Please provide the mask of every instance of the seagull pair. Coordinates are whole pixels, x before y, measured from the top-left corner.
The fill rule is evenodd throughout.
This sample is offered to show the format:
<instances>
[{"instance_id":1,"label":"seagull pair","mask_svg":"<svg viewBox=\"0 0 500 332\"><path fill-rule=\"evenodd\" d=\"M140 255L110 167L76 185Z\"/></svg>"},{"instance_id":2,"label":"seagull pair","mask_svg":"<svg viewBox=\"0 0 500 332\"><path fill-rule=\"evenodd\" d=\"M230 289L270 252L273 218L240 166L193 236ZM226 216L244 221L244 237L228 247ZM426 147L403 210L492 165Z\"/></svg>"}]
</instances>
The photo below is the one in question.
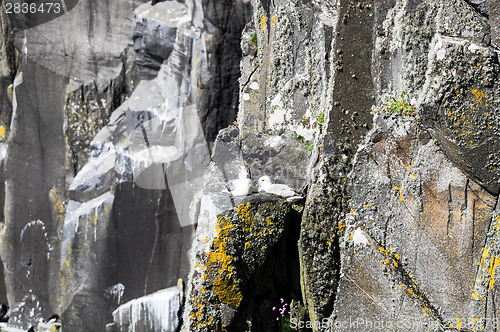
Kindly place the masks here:
<instances>
[{"instance_id":1,"label":"seagull pair","mask_svg":"<svg viewBox=\"0 0 500 332\"><path fill-rule=\"evenodd\" d=\"M275 194L283 197L290 201L294 201L303 198L303 195L299 192L286 185L282 184L273 184L269 176L261 176L258 181L258 191L261 192ZM244 196L248 195L251 191L252 182L247 171L246 167L242 166L241 165L239 173L239 178L231 181L226 186L230 193L234 196Z\"/></svg>"}]
</instances>

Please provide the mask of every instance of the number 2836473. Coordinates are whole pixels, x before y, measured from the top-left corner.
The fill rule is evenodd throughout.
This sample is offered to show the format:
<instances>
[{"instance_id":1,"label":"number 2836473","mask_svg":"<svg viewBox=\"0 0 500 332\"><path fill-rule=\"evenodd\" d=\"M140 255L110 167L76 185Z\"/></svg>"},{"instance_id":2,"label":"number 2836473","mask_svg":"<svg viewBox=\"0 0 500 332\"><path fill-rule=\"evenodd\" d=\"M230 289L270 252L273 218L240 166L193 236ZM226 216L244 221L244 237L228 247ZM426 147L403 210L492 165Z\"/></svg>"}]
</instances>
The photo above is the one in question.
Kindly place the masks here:
<instances>
[{"instance_id":1,"label":"number 2836473","mask_svg":"<svg viewBox=\"0 0 500 332\"><path fill-rule=\"evenodd\" d=\"M61 3L57 2L48 2L34 3L20 2L22 3L16 2L17 3L4 2L4 8L5 13L10 14L59 14L62 9Z\"/></svg>"}]
</instances>

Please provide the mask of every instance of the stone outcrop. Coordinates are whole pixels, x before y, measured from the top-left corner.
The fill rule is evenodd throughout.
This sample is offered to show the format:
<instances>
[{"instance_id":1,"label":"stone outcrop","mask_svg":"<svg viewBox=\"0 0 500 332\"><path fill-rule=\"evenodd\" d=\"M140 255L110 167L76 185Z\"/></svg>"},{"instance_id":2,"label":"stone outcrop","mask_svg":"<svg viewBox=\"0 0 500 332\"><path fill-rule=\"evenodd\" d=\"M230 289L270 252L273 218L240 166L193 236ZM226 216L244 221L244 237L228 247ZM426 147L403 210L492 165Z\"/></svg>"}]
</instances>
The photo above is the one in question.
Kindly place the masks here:
<instances>
[{"instance_id":1,"label":"stone outcrop","mask_svg":"<svg viewBox=\"0 0 500 332\"><path fill-rule=\"evenodd\" d=\"M375 68L379 100L383 100L387 95L398 95L405 92L411 100L413 97L422 120L442 146L447 156L469 177L478 182L492 194L498 194L499 186L498 161L496 155L499 133L495 125L496 101L494 96L499 90L494 78L497 76L498 66L495 44L490 42L496 25L493 17L487 18L490 8L495 10L496 2L473 2L473 7L464 1L434 2L420 1L410 4L399 0L388 12L381 1L377 30ZM477 10L474 5L480 5L481 10ZM453 25L448 18L454 17ZM407 20L399 19L406 16Z\"/></svg>"},{"instance_id":2,"label":"stone outcrop","mask_svg":"<svg viewBox=\"0 0 500 332\"><path fill-rule=\"evenodd\" d=\"M203 1L82 0L67 2L65 15L0 15L0 215L1 255L4 275L0 275L0 302L9 302L12 311L8 329L54 328L44 321L53 313L60 314L64 331L284 331L290 326L301 331L359 331L494 330L498 314L499 219L499 88L500 6L497 0L385 0L345 1L225 0ZM256 192L255 182L264 175L303 192L304 199L294 203L274 195ZM245 168L253 184L247 197L232 196L225 184L240 177Z\"/></svg>"},{"instance_id":3,"label":"stone outcrop","mask_svg":"<svg viewBox=\"0 0 500 332\"><path fill-rule=\"evenodd\" d=\"M307 170L308 195L303 213L298 244L302 293L299 299L307 309L312 330L389 330L396 326L404 330L490 328L494 312L496 256L496 196L498 192L496 157L498 138L496 126L496 75L498 63L496 51L496 1L367 1L350 3L255 1L253 22L243 30L242 45L243 52L239 122L241 150L256 151L251 139L255 133L300 135L311 147L312 152ZM406 102L408 109L391 108L389 101ZM355 318L360 318L359 326L344 327ZM322 116L311 116L315 106ZM397 119L391 112L408 114ZM196 252L211 252L206 245ZM192 315L202 312L190 307ZM211 227L199 227L202 234Z\"/></svg>"},{"instance_id":4,"label":"stone outcrop","mask_svg":"<svg viewBox=\"0 0 500 332\"><path fill-rule=\"evenodd\" d=\"M177 28L189 22L191 18L188 14L188 7L183 3L172 1L169 1L157 4L154 8L150 3L146 3L139 7L134 13L134 25L133 32L134 48L136 52L136 63L141 74L141 78L148 79L154 78L158 72L164 60L168 58L174 47Z\"/></svg>"},{"instance_id":5,"label":"stone outcrop","mask_svg":"<svg viewBox=\"0 0 500 332\"><path fill-rule=\"evenodd\" d=\"M218 216L214 230L206 234L205 239L200 239L199 250L194 262L194 273L200 277L193 278L184 319L183 331L211 331L225 328L242 330L254 325L257 331L267 331L273 328L274 314L271 309L274 300L277 305L280 292L288 291L291 281L287 273L294 262L293 251L289 251L288 241L293 241L293 234L289 234L298 224L301 208L271 194L257 194L241 202L237 208L226 211ZM257 315L264 312L264 316Z\"/></svg>"},{"instance_id":6,"label":"stone outcrop","mask_svg":"<svg viewBox=\"0 0 500 332\"><path fill-rule=\"evenodd\" d=\"M495 248L487 243L495 241L497 235L489 228L497 222L496 198L467 177L447 159L443 151L427 132L408 119L402 120L393 116L388 118L377 116L374 127L359 150L350 176L352 180L351 210L343 239L341 280L338 291L335 311L332 315L339 323L337 330L344 330L339 322L344 322L354 315L364 321L360 324L385 324L376 330L391 329L386 325L405 326L405 331L455 327L459 327L462 322L479 322L488 305L482 298L494 283L494 275L486 276L480 270L493 270ZM478 323L475 328L486 327Z\"/></svg>"}]
</instances>

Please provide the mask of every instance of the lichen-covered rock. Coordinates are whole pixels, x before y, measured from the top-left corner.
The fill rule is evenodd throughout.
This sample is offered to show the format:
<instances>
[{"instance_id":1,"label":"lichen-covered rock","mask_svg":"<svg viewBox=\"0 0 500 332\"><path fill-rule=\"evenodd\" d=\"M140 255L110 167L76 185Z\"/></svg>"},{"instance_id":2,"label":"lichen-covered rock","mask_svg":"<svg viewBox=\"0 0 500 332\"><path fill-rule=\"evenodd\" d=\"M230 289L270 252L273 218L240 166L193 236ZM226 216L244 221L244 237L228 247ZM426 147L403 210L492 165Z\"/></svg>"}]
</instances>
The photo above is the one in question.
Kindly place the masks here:
<instances>
[{"instance_id":1,"label":"lichen-covered rock","mask_svg":"<svg viewBox=\"0 0 500 332\"><path fill-rule=\"evenodd\" d=\"M220 214L215 225L216 233L213 239L207 237L204 241L210 244L207 250L198 252L195 260L194 275L184 317L183 331L220 331L224 329L238 331L249 322L260 331L265 331L272 327L275 319L272 315L270 300L277 299L277 294L254 290L255 287L274 290L277 285L272 285L273 279L287 270L281 270L277 260L288 261L290 253L285 252L283 257L276 256L279 241L286 240L286 234L292 223L297 221L297 207L281 198L270 194L257 194L247 198L236 208ZM277 262L271 264L269 275L261 275L269 260ZM262 303L255 303L252 298L256 293L260 293ZM263 317L259 317L259 313L267 309L267 313ZM242 313L236 316L237 311Z\"/></svg>"},{"instance_id":2,"label":"lichen-covered rock","mask_svg":"<svg viewBox=\"0 0 500 332\"><path fill-rule=\"evenodd\" d=\"M16 71L16 52L13 43L12 28L8 23L8 16L4 11L0 15L2 22L0 25L0 110L0 142L5 142L7 141L10 129L9 127L12 114L13 90L13 84L12 86Z\"/></svg>"},{"instance_id":3,"label":"lichen-covered rock","mask_svg":"<svg viewBox=\"0 0 500 332\"><path fill-rule=\"evenodd\" d=\"M242 76L240 80L242 93L240 97L240 111L238 121L242 137L251 131L264 132L274 135L289 131L311 143L314 139L321 126L323 116L331 100L328 91L331 75L331 64L324 55L331 46L332 32L336 23L335 5L330 0L318 5L285 1L276 1L271 4L260 0L253 3L253 27L248 27L242 43L247 48L248 42L257 48L257 52L248 52L242 61Z\"/></svg>"},{"instance_id":4,"label":"lichen-covered rock","mask_svg":"<svg viewBox=\"0 0 500 332\"><path fill-rule=\"evenodd\" d=\"M319 331L358 331L362 330L373 331L436 331L443 328L443 323L434 319L435 312L431 311L418 289L417 285L404 272L396 255L390 254L383 248L377 245L359 228L346 235L351 236L343 251L342 271L334 313L330 317L319 324Z\"/></svg>"},{"instance_id":5,"label":"lichen-covered rock","mask_svg":"<svg viewBox=\"0 0 500 332\"><path fill-rule=\"evenodd\" d=\"M494 79L497 75L498 63L495 48L490 45L491 29L496 27L494 16L489 21L486 17L490 8L495 9L495 2L472 1L473 6L478 5L482 8L478 11L465 2L452 0L444 2L420 1L413 3L398 0L390 10L386 2L380 0L377 10L377 37L375 47L376 52L374 72L379 102L385 102L386 96L398 96L405 91L416 107L421 119L441 145L448 158L469 177L476 181L492 194L497 194L500 187L498 182L500 177L497 158L495 152L498 148L499 135L495 117L497 105L498 85ZM453 17L453 24L448 18Z\"/></svg>"},{"instance_id":6,"label":"lichen-covered rock","mask_svg":"<svg viewBox=\"0 0 500 332\"><path fill-rule=\"evenodd\" d=\"M340 259L339 252L339 235L345 226L343 222L346 198L345 193L346 178L337 178L332 174L344 171L342 163L335 164L329 159L320 163L314 172L315 181L313 182L309 191L301 224L300 237L298 244L301 269L301 276L302 297L304 304L307 308L310 321L315 322L328 318L333 309L337 287L339 280Z\"/></svg>"},{"instance_id":7,"label":"lichen-covered rock","mask_svg":"<svg viewBox=\"0 0 500 332\"><path fill-rule=\"evenodd\" d=\"M372 1L331 4L327 2L321 5L323 15L330 17L335 23L331 38L331 47L323 51L324 57L329 60L329 86L332 91L331 99L325 110L323 129L317 143L319 155L317 164L312 164L307 200L301 226L299 246L301 273L302 299L308 310L308 321L314 331L321 331L322 327L314 324L328 319L333 311L338 287L341 262L339 243L339 237L345 230L345 216L349 198L348 182L347 175L351 169L351 161L362 137L371 123L370 107L373 103L373 86L370 66L372 58L371 50L373 46L371 22L374 18L374 7Z\"/></svg>"},{"instance_id":8,"label":"lichen-covered rock","mask_svg":"<svg viewBox=\"0 0 500 332\"><path fill-rule=\"evenodd\" d=\"M103 84L96 84L95 81L88 83L81 84L76 81L70 81L66 90L65 113L65 132L67 148L67 165L69 176L75 176L82 168L85 165L91 154L91 142L97 134L109 121L111 113L121 105L130 95L135 88L138 82L138 78L137 69L134 63L135 54L129 45L120 55L121 63L121 69L117 76L103 78Z\"/></svg>"},{"instance_id":9,"label":"lichen-covered rock","mask_svg":"<svg viewBox=\"0 0 500 332\"><path fill-rule=\"evenodd\" d=\"M498 194L500 187L500 160L497 152L500 147L500 132L498 115L499 102L496 96L500 90L500 86L496 82L499 68L497 55L494 49L461 39L456 39L437 36L434 41L431 62L428 71L423 93L425 97L419 101L423 121L430 126L434 137L439 140L448 157L466 174L477 182L492 194Z\"/></svg>"},{"instance_id":10,"label":"lichen-covered rock","mask_svg":"<svg viewBox=\"0 0 500 332\"><path fill-rule=\"evenodd\" d=\"M388 118L376 117L374 128L358 151L351 177L352 181L350 205L352 209L344 242L341 284L337 298L335 316L339 323L352 315L352 308L359 306L364 308L362 316L366 321L378 322L381 306L394 323L406 320L405 315L412 316L422 330L429 324L433 324L439 328L460 327L463 322L472 323L480 319L478 315L486 309L485 301L478 301L478 291L488 293L488 285L477 281L494 277L494 261L489 258L489 238L496 235L488 235L489 224L495 220L496 199L453 165L426 132L419 128L410 120L403 121L393 116ZM371 276L381 274L375 270L384 266L385 279L353 277L352 262L362 265L358 269ZM390 303L411 302L412 313L401 313L398 305ZM370 250L351 249L356 244L367 244ZM486 277L478 274L478 264L488 271ZM363 260L357 255L367 255ZM414 330L408 326L407 331Z\"/></svg>"}]
</instances>

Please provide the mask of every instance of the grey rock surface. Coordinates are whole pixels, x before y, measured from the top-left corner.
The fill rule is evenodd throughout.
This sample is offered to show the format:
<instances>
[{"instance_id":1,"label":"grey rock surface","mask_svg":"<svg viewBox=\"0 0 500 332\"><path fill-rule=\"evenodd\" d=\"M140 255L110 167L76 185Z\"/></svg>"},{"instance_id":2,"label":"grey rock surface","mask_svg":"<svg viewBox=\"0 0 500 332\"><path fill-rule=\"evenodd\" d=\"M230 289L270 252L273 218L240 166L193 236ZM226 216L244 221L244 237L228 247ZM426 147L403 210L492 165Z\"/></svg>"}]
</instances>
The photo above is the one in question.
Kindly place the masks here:
<instances>
[{"instance_id":1,"label":"grey rock surface","mask_svg":"<svg viewBox=\"0 0 500 332\"><path fill-rule=\"evenodd\" d=\"M358 260L358 250L363 255L364 251L356 249L358 233L364 234L366 243L372 252L367 260L383 267L386 277L375 282L364 281L356 294L352 295L352 283L351 263L345 263L341 274L345 284L340 286L337 302L336 315L346 317L351 315L351 310L367 300L366 293L371 294L373 306L363 316L368 321L376 322L380 316L378 303L403 303L401 296L408 297L404 301L419 309L411 314L421 325L418 330L424 330L428 323L416 317L425 315L436 328L456 327L460 321L471 323L484 308L470 309L482 303L475 298L479 288L490 286L477 284L478 275L477 266L482 266L485 255L489 257L488 234L489 225L495 217L496 198L469 179L456 167L452 165L443 152L434 142L426 132L416 128L415 124L392 117L387 118L377 117L374 128L367 137L364 145L359 149L351 176L352 182L351 212L344 239L345 249L351 253L342 255L346 260ZM394 323L399 325L397 319L405 319L405 314L396 314L402 307L396 305L391 308L386 307L384 315L398 317ZM382 280L393 289L380 290ZM374 269L367 264L362 264L363 269ZM401 288L407 291L403 294L399 293ZM393 295L398 299L388 301Z\"/></svg>"},{"instance_id":2,"label":"grey rock surface","mask_svg":"<svg viewBox=\"0 0 500 332\"><path fill-rule=\"evenodd\" d=\"M62 76L74 79L75 84L96 81L97 88L101 91L108 85L106 81L118 76L122 66L121 53L131 43L130 38L132 26L131 14L138 5L146 1L134 0L121 1L111 0L102 1L90 0L80 0L72 10L56 19L34 28L16 34L16 48L38 64Z\"/></svg>"},{"instance_id":3,"label":"grey rock surface","mask_svg":"<svg viewBox=\"0 0 500 332\"><path fill-rule=\"evenodd\" d=\"M40 305L36 307L37 315L31 316L20 313L17 323L25 328L30 324L34 325L38 315L49 316L57 305L58 281L59 242L58 236L64 217L65 142L63 128L64 115L63 111L64 93L66 79L27 59L23 66L23 72L16 77L14 92L14 111L5 162L5 231L2 242L2 251L9 302L13 308L12 320L16 322L15 307L18 306L24 310L31 308L38 300ZM34 298L28 307L21 302ZM40 135L45 132L51 135Z\"/></svg>"},{"instance_id":4,"label":"grey rock surface","mask_svg":"<svg viewBox=\"0 0 500 332\"><path fill-rule=\"evenodd\" d=\"M239 26L243 26L249 4L237 2L234 12L230 7L203 5L199 1L175 4L186 14L168 34L172 37L170 50L165 53L155 46L150 34L159 24L153 20L141 20L142 51L167 59L157 83L139 82L138 69L134 64L133 37L132 32L134 11L142 1L90 1L81 1L67 14L32 29L15 34L19 70L11 98L15 110L10 128L0 129L0 136L8 138L8 152L5 158L5 227L2 237L2 260L5 266L7 297L13 311L11 323L25 329L55 312L61 315L65 329L76 331L102 331L112 320L111 312L124 302L175 285L179 277L186 277L188 269L187 252L191 246L193 229L191 221L181 223L184 218L190 218L197 213L196 189L187 191L186 180L202 179L206 164L194 165L196 157L209 158L208 145L220 129L235 119L238 81L227 77L239 77ZM7 57L2 57L6 87L11 73ZM162 163L169 164L173 171L167 185ZM164 156L156 160L150 158L151 149ZM10 123L9 109L5 106L1 112ZM151 8L152 12L160 13L163 3ZM142 125L149 130L147 137L142 136ZM173 152L174 148L185 152L181 157ZM10 47L4 37L4 50ZM140 173L151 183L143 182ZM140 181L144 188L133 181Z\"/></svg>"},{"instance_id":5,"label":"grey rock surface","mask_svg":"<svg viewBox=\"0 0 500 332\"><path fill-rule=\"evenodd\" d=\"M0 301L11 305L10 328L28 328L54 313L61 314L64 331L175 330L182 320L184 331L280 331L287 323L271 308L283 305L315 331L357 331L494 330L498 309L499 225L498 94L499 1L495 0L390 0L344 1L225 0L203 1L81 0L67 13L30 29L0 16L0 212L1 258L5 275L0 275ZM230 196L225 184L239 177L241 167L248 167L253 181L264 175L306 193L304 200L293 204L273 195ZM187 282L186 292L174 288L180 277Z\"/></svg>"},{"instance_id":6,"label":"grey rock surface","mask_svg":"<svg viewBox=\"0 0 500 332\"><path fill-rule=\"evenodd\" d=\"M169 1L160 3L154 7L150 3L146 3L138 7L134 13L134 25L133 30L134 48L137 53L136 58L136 63L139 67L140 77L144 79L150 79L155 77L159 70L162 63L168 58L174 47L177 27L187 23L190 19L187 10L187 6L182 3L174 1Z\"/></svg>"},{"instance_id":7,"label":"grey rock surface","mask_svg":"<svg viewBox=\"0 0 500 332\"><path fill-rule=\"evenodd\" d=\"M378 35L375 44L375 77L378 93L377 99L384 103L388 96L398 96L404 92L416 104L419 116L425 125L429 127L449 158L466 174L477 181L492 194L499 193L497 160L493 151L497 151L498 131L495 126L496 92L498 88L495 82L498 64L494 45L490 45L491 33L495 31L495 16L491 16L489 21L481 12L461 1L450 1L446 3L419 1L412 4L397 1L394 7L388 11L381 5L379 15ZM398 17L410 17L413 19L400 21ZM455 17L454 25L449 21L449 17ZM491 2L491 9L496 8L496 2Z\"/></svg>"}]
</instances>

